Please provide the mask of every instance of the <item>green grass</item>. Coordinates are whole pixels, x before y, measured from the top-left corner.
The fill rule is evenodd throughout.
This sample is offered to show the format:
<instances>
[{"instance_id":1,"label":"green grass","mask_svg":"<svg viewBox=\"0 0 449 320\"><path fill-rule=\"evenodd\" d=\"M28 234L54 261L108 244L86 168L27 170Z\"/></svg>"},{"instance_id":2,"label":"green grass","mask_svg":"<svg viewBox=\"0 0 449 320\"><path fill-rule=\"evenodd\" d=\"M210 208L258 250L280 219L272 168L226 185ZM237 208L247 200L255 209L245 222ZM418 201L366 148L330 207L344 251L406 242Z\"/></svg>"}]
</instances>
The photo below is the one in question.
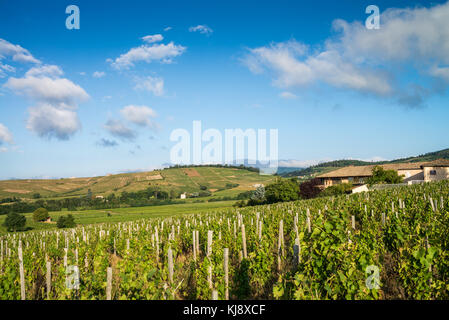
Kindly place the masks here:
<instances>
[{"instance_id":1,"label":"green grass","mask_svg":"<svg viewBox=\"0 0 449 320\"><path fill-rule=\"evenodd\" d=\"M54 222L62 215L72 214L75 218L75 222L79 225L84 225L100 223L106 223L130 221L145 218L156 218L203 212L219 209L231 208L235 201L222 201L218 202L190 203L157 206L124 208L97 210L49 212ZM37 230L52 229L56 229L56 224L38 223L34 222L32 218L32 213L25 214L27 221L26 227L32 229L29 231ZM6 230L3 225L6 215L0 215L0 234L5 234ZM107 216L109 211L112 216Z\"/></svg>"}]
</instances>

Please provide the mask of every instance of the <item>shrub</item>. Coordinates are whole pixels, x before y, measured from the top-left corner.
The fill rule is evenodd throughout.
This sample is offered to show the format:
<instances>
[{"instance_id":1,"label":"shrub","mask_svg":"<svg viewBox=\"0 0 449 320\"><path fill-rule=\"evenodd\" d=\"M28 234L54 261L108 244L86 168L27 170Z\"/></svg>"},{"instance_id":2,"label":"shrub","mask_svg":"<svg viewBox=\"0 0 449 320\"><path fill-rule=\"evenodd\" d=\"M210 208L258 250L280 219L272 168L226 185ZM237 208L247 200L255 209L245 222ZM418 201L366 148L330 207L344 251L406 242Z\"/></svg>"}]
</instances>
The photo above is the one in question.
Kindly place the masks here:
<instances>
[{"instance_id":1,"label":"shrub","mask_svg":"<svg viewBox=\"0 0 449 320\"><path fill-rule=\"evenodd\" d=\"M48 210L44 208L37 208L33 213L33 220L36 222L44 221L48 219L49 217Z\"/></svg>"},{"instance_id":2,"label":"shrub","mask_svg":"<svg viewBox=\"0 0 449 320\"><path fill-rule=\"evenodd\" d=\"M201 185L200 188L200 190L207 190L207 186L203 185Z\"/></svg>"},{"instance_id":3,"label":"shrub","mask_svg":"<svg viewBox=\"0 0 449 320\"><path fill-rule=\"evenodd\" d=\"M5 220L3 225L8 229L6 230L10 232L17 231L23 231L25 228L26 220L25 216L19 214L14 212L8 214Z\"/></svg>"},{"instance_id":4,"label":"shrub","mask_svg":"<svg viewBox=\"0 0 449 320\"><path fill-rule=\"evenodd\" d=\"M339 195L348 194L352 192L352 184L346 183L342 183L340 184L334 185L327 188L322 192L321 191L320 196L335 196Z\"/></svg>"},{"instance_id":5,"label":"shrub","mask_svg":"<svg viewBox=\"0 0 449 320\"><path fill-rule=\"evenodd\" d=\"M72 228L76 226L73 215L69 214L66 216L60 216L57 222L57 227L60 228Z\"/></svg>"}]
</instances>

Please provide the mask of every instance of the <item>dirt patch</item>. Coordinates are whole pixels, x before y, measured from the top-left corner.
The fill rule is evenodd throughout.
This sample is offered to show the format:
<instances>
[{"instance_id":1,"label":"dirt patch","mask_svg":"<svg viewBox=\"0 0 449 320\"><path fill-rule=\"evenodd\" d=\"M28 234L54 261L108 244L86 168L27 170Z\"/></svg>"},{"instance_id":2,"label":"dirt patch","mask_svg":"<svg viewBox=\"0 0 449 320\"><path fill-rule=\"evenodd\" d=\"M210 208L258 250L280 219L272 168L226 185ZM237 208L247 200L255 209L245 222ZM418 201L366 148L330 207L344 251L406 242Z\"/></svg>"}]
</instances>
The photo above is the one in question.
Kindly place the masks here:
<instances>
[{"instance_id":1,"label":"dirt patch","mask_svg":"<svg viewBox=\"0 0 449 320\"><path fill-rule=\"evenodd\" d=\"M381 282L382 286L381 295L383 299L406 299L405 291L400 282L400 278L397 269L398 263L397 259L394 255L388 252L383 256L383 263L384 267L381 273Z\"/></svg>"},{"instance_id":2,"label":"dirt patch","mask_svg":"<svg viewBox=\"0 0 449 320\"><path fill-rule=\"evenodd\" d=\"M32 191L21 189L3 189L3 191L11 193L15 193L24 194L30 193Z\"/></svg>"},{"instance_id":3,"label":"dirt patch","mask_svg":"<svg viewBox=\"0 0 449 320\"><path fill-rule=\"evenodd\" d=\"M192 168L187 168L189 169L183 169L184 172L187 176L192 177L200 177L200 175L196 169Z\"/></svg>"},{"instance_id":4,"label":"dirt patch","mask_svg":"<svg viewBox=\"0 0 449 320\"><path fill-rule=\"evenodd\" d=\"M214 192L218 190L219 189L209 189L210 192Z\"/></svg>"},{"instance_id":5,"label":"dirt patch","mask_svg":"<svg viewBox=\"0 0 449 320\"><path fill-rule=\"evenodd\" d=\"M159 174L157 175L148 176L146 177L147 179L148 180L161 180L164 178Z\"/></svg>"}]
</instances>

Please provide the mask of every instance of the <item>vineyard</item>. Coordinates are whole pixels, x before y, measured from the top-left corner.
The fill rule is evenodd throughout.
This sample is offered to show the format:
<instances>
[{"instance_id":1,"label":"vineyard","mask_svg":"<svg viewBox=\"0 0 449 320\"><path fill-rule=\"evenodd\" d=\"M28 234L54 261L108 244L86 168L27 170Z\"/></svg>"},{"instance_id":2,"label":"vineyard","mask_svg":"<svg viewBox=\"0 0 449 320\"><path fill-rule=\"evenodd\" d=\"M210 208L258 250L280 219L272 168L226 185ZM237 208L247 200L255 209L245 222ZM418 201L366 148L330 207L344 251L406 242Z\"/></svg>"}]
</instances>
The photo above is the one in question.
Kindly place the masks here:
<instances>
[{"instance_id":1,"label":"vineyard","mask_svg":"<svg viewBox=\"0 0 449 320\"><path fill-rule=\"evenodd\" d=\"M0 299L105 299L109 300L122 299L449 299L449 181L443 181L338 197L333 197L235 209L228 208L176 217L145 219L129 222L90 225L62 231L47 231L9 234L0 238Z\"/></svg>"}]
</instances>

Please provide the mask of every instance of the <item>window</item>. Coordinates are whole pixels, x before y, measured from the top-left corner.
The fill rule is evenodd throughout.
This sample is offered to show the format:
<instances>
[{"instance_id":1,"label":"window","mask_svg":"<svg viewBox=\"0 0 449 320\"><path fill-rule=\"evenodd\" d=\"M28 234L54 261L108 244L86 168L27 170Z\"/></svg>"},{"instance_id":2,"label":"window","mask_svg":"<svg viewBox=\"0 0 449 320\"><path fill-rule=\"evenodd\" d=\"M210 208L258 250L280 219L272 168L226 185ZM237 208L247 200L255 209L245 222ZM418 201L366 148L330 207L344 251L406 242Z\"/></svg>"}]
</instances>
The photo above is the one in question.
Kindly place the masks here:
<instances>
[{"instance_id":1,"label":"window","mask_svg":"<svg viewBox=\"0 0 449 320\"><path fill-rule=\"evenodd\" d=\"M436 175L436 170L430 170L430 175Z\"/></svg>"}]
</instances>

